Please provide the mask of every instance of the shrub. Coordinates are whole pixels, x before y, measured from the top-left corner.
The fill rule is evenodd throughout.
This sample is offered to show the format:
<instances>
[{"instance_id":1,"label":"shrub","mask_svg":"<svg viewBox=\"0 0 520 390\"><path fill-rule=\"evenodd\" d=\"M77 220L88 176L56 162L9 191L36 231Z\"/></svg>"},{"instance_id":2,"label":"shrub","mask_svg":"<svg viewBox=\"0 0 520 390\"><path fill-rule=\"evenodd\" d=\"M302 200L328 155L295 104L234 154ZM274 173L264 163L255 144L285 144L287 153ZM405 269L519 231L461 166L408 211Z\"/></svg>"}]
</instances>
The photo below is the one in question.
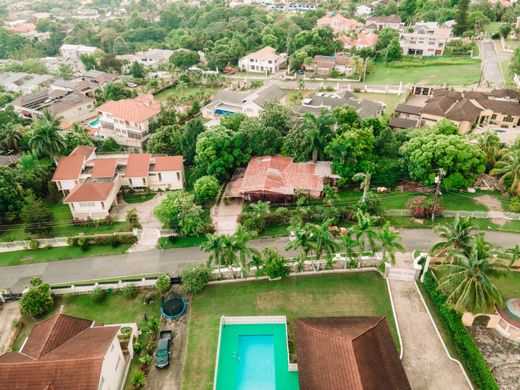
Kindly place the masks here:
<instances>
[{"instance_id":1,"label":"shrub","mask_svg":"<svg viewBox=\"0 0 520 390\"><path fill-rule=\"evenodd\" d=\"M90 246L90 242L88 238L82 237L78 239L78 245L83 251L87 251L88 250Z\"/></svg>"},{"instance_id":2,"label":"shrub","mask_svg":"<svg viewBox=\"0 0 520 390\"><path fill-rule=\"evenodd\" d=\"M68 245L72 247L79 247L84 240L88 241L90 245L102 246L103 245L111 245L116 247L122 244L133 244L137 241L137 237L130 233L119 233L121 234L102 236L84 236L68 237Z\"/></svg>"},{"instance_id":3,"label":"shrub","mask_svg":"<svg viewBox=\"0 0 520 390\"><path fill-rule=\"evenodd\" d=\"M194 184L194 190L195 196L200 203L204 203L210 199L215 198L219 190L219 182L214 176L208 175L207 176L203 176L196 180Z\"/></svg>"},{"instance_id":4,"label":"shrub","mask_svg":"<svg viewBox=\"0 0 520 390\"><path fill-rule=\"evenodd\" d=\"M62 295L62 299L64 303L68 303L72 302L73 298L73 295L70 293L66 293Z\"/></svg>"},{"instance_id":5,"label":"shrub","mask_svg":"<svg viewBox=\"0 0 520 390\"><path fill-rule=\"evenodd\" d=\"M106 299L107 295L107 291L99 287L96 287L90 294L90 298L91 302L95 304L99 304L103 302Z\"/></svg>"},{"instance_id":6,"label":"shrub","mask_svg":"<svg viewBox=\"0 0 520 390\"><path fill-rule=\"evenodd\" d=\"M211 279L211 272L210 268L204 265L200 265L196 266L188 266L182 269L181 274L183 292L188 293L196 294L200 293Z\"/></svg>"},{"instance_id":7,"label":"shrub","mask_svg":"<svg viewBox=\"0 0 520 390\"><path fill-rule=\"evenodd\" d=\"M143 345L139 342L137 341L133 343L133 350L136 355L138 355L143 349Z\"/></svg>"},{"instance_id":8,"label":"shrub","mask_svg":"<svg viewBox=\"0 0 520 390\"><path fill-rule=\"evenodd\" d=\"M153 304L156 298L156 295L152 294L147 294L143 299L143 304L148 305L149 305Z\"/></svg>"},{"instance_id":9,"label":"shrub","mask_svg":"<svg viewBox=\"0 0 520 390\"><path fill-rule=\"evenodd\" d=\"M21 313L25 316L36 317L48 313L54 306L54 299L49 284L44 283L40 278L32 278L30 282L31 287L27 292L22 295L20 302L20 307Z\"/></svg>"},{"instance_id":10,"label":"shrub","mask_svg":"<svg viewBox=\"0 0 520 390\"><path fill-rule=\"evenodd\" d=\"M171 281L169 276L166 274L161 274L157 279L155 285L158 290L163 294L169 291L171 285Z\"/></svg>"},{"instance_id":11,"label":"shrub","mask_svg":"<svg viewBox=\"0 0 520 390\"><path fill-rule=\"evenodd\" d=\"M263 271L268 277L272 279L277 278L286 278L289 274L289 268L285 267L285 263L284 258L280 255L276 249L266 248L263 253L264 257L264 264Z\"/></svg>"},{"instance_id":12,"label":"shrub","mask_svg":"<svg viewBox=\"0 0 520 390\"><path fill-rule=\"evenodd\" d=\"M368 193L366 199L360 198L356 204L354 209L359 209L368 214L373 215L379 215L382 213L381 202L381 198L377 195L372 193Z\"/></svg>"},{"instance_id":13,"label":"shrub","mask_svg":"<svg viewBox=\"0 0 520 390\"><path fill-rule=\"evenodd\" d=\"M37 240L33 239L31 240L30 240L29 244L29 248L32 249L38 249L40 246L40 242Z\"/></svg>"},{"instance_id":14,"label":"shrub","mask_svg":"<svg viewBox=\"0 0 520 390\"><path fill-rule=\"evenodd\" d=\"M461 359L476 387L482 389L497 389L499 388L490 370L481 353L463 324L461 319L461 315L446 304L446 296L438 291L437 284L432 274L430 269L425 275L423 286L430 297L439 315L442 322L453 342Z\"/></svg>"},{"instance_id":15,"label":"shrub","mask_svg":"<svg viewBox=\"0 0 520 390\"><path fill-rule=\"evenodd\" d=\"M139 216L136 209L132 208L133 209L128 210L126 214L126 218L127 230L131 230L135 228L141 228L141 225L139 221Z\"/></svg>"},{"instance_id":16,"label":"shrub","mask_svg":"<svg viewBox=\"0 0 520 390\"><path fill-rule=\"evenodd\" d=\"M516 213L520 213L520 197L518 196L516 196L511 198L510 206L509 207L511 212Z\"/></svg>"},{"instance_id":17,"label":"shrub","mask_svg":"<svg viewBox=\"0 0 520 390\"><path fill-rule=\"evenodd\" d=\"M431 217L434 211L436 216L442 215L443 210L438 200L436 200L422 196L420 196L410 200L407 204L407 207L410 211L412 216L419 218L427 219Z\"/></svg>"},{"instance_id":18,"label":"shrub","mask_svg":"<svg viewBox=\"0 0 520 390\"><path fill-rule=\"evenodd\" d=\"M138 292L138 290L136 286L130 285L128 285L123 287L122 292L123 296L128 299L132 299L136 297Z\"/></svg>"},{"instance_id":19,"label":"shrub","mask_svg":"<svg viewBox=\"0 0 520 390\"><path fill-rule=\"evenodd\" d=\"M121 241L117 238L116 238L111 242L111 246L114 248L116 248L120 246L121 245Z\"/></svg>"},{"instance_id":20,"label":"shrub","mask_svg":"<svg viewBox=\"0 0 520 390\"><path fill-rule=\"evenodd\" d=\"M134 389L139 389L143 388L146 383L146 378L144 373L140 370L137 370L132 378L131 383Z\"/></svg>"}]
</instances>

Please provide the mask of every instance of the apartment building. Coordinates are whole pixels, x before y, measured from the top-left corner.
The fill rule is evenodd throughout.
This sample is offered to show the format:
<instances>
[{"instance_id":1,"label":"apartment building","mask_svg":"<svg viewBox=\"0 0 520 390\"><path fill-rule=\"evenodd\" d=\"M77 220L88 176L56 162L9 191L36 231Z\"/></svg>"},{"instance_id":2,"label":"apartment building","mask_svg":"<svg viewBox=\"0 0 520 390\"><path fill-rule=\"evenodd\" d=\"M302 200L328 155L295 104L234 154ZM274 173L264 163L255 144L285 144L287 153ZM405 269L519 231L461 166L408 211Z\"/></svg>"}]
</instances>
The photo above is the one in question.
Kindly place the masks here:
<instances>
[{"instance_id":1,"label":"apartment building","mask_svg":"<svg viewBox=\"0 0 520 390\"><path fill-rule=\"evenodd\" d=\"M442 56L447 44L451 39L452 32L451 28L433 27L426 25L416 25L413 32L402 33L400 37L400 45L403 50L403 54L407 55L426 56Z\"/></svg>"},{"instance_id":2,"label":"apartment building","mask_svg":"<svg viewBox=\"0 0 520 390\"><path fill-rule=\"evenodd\" d=\"M342 16L340 13L325 16L317 20L317 27L330 27L335 34L342 34L354 32L363 27L363 24L358 21L354 19L349 19Z\"/></svg>"},{"instance_id":3,"label":"apartment building","mask_svg":"<svg viewBox=\"0 0 520 390\"><path fill-rule=\"evenodd\" d=\"M239 59L238 66L240 70L248 72L270 73L274 73L286 65L287 59L287 55L284 53L277 55L275 49L269 46L267 46L259 50Z\"/></svg>"}]
</instances>

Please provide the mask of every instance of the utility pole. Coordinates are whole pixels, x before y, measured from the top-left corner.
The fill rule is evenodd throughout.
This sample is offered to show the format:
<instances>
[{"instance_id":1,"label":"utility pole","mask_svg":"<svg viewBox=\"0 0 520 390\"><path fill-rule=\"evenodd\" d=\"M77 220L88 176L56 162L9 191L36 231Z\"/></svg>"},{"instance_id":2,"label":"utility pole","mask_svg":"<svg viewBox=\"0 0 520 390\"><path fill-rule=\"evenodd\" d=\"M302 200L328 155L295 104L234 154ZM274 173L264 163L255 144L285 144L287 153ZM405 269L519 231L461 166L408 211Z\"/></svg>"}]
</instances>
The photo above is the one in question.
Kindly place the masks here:
<instances>
[{"instance_id":1,"label":"utility pole","mask_svg":"<svg viewBox=\"0 0 520 390\"><path fill-rule=\"evenodd\" d=\"M436 206L438 199L439 195L441 195L441 190L440 192L441 187L441 183L443 178L446 174L446 171L442 168L438 169L438 174L435 179L436 187L436 191L435 191L433 207L432 214L432 222L434 222L435 216Z\"/></svg>"}]
</instances>

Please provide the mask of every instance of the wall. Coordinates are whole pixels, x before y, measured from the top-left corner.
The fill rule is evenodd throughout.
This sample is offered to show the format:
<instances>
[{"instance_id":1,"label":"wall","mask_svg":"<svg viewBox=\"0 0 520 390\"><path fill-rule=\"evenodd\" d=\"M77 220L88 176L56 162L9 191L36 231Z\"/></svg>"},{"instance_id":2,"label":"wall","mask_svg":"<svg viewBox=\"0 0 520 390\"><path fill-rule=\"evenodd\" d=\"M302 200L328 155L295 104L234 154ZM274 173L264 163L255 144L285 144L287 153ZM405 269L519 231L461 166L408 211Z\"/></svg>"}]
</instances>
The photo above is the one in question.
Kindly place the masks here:
<instances>
[{"instance_id":1,"label":"wall","mask_svg":"<svg viewBox=\"0 0 520 390\"><path fill-rule=\"evenodd\" d=\"M126 362L117 336L116 335L104 358L100 378L103 378L103 385L99 390L118 390L122 387L122 382L126 369L127 362Z\"/></svg>"},{"instance_id":2,"label":"wall","mask_svg":"<svg viewBox=\"0 0 520 390\"><path fill-rule=\"evenodd\" d=\"M171 171L169 172L158 172L153 176L149 175L148 179L148 183L150 188L158 188L181 189L184 187L184 171ZM162 179L159 181L159 173ZM179 174L179 179L177 178L177 174Z\"/></svg>"}]
</instances>

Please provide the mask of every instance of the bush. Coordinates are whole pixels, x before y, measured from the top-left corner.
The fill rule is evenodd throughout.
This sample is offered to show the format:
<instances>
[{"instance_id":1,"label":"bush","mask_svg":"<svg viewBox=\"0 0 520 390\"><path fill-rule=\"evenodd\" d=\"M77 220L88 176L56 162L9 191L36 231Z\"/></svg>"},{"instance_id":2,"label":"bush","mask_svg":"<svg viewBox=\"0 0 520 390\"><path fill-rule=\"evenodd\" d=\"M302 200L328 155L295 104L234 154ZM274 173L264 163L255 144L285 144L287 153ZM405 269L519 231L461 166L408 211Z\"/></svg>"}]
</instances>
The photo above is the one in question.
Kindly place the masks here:
<instances>
[{"instance_id":1,"label":"bush","mask_svg":"<svg viewBox=\"0 0 520 390\"><path fill-rule=\"evenodd\" d=\"M430 270L425 275L423 286L430 297L444 326L452 340L462 361L468 372L470 377L477 386L476 387L482 389L497 389L499 388L490 370L481 353L463 324L461 319L461 315L446 304L446 296L439 291L437 284Z\"/></svg>"},{"instance_id":2,"label":"bush","mask_svg":"<svg viewBox=\"0 0 520 390\"><path fill-rule=\"evenodd\" d=\"M131 230L135 228L141 228L141 225L139 221L139 216L136 209L132 208L133 209L128 210L126 214L126 218L127 230Z\"/></svg>"},{"instance_id":3,"label":"bush","mask_svg":"<svg viewBox=\"0 0 520 390\"><path fill-rule=\"evenodd\" d=\"M62 299L64 303L71 303L73 299L73 295L70 293L66 293L62 295Z\"/></svg>"},{"instance_id":4,"label":"bush","mask_svg":"<svg viewBox=\"0 0 520 390\"><path fill-rule=\"evenodd\" d=\"M143 388L146 383L146 377L144 373L140 370L137 370L132 378L131 383L134 389L139 389Z\"/></svg>"},{"instance_id":5,"label":"bush","mask_svg":"<svg viewBox=\"0 0 520 390\"><path fill-rule=\"evenodd\" d=\"M89 245L102 246L107 245L111 245L116 247L122 244L133 244L137 241L137 237L130 233L119 233L121 234L102 236L77 236L68 238L68 245L72 247L80 247L84 240L88 241Z\"/></svg>"},{"instance_id":6,"label":"bush","mask_svg":"<svg viewBox=\"0 0 520 390\"><path fill-rule=\"evenodd\" d=\"M423 196L419 196L410 200L407 204L407 207L410 211L413 217L426 219L431 218L435 208L435 215L438 216L442 215L443 210L438 200L427 198Z\"/></svg>"},{"instance_id":7,"label":"bush","mask_svg":"<svg viewBox=\"0 0 520 390\"><path fill-rule=\"evenodd\" d=\"M207 175L208 176L203 176L196 180L194 184L194 190L195 196L200 203L204 203L210 199L215 198L219 190L219 183L217 179L213 176Z\"/></svg>"},{"instance_id":8,"label":"bush","mask_svg":"<svg viewBox=\"0 0 520 390\"><path fill-rule=\"evenodd\" d=\"M148 305L149 305L153 304L156 298L157 298L155 294L147 294L143 299L143 304Z\"/></svg>"},{"instance_id":9,"label":"bush","mask_svg":"<svg viewBox=\"0 0 520 390\"><path fill-rule=\"evenodd\" d=\"M289 274L289 269L285 266L285 262L283 257L279 254L277 250L270 248L266 248L263 253L264 257L264 264L263 271L270 279L279 278L286 278Z\"/></svg>"},{"instance_id":10,"label":"bush","mask_svg":"<svg viewBox=\"0 0 520 390\"><path fill-rule=\"evenodd\" d=\"M130 285L128 285L123 287L122 292L123 296L128 299L132 299L136 297L138 292L138 290L136 286Z\"/></svg>"},{"instance_id":11,"label":"bush","mask_svg":"<svg viewBox=\"0 0 520 390\"><path fill-rule=\"evenodd\" d=\"M99 304L103 302L106 299L107 295L107 291L99 287L96 287L90 294L90 298L91 302L95 304Z\"/></svg>"},{"instance_id":12,"label":"bush","mask_svg":"<svg viewBox=\"0 0 520 390\"><path fill-rule=\"evenodd\" d=\"M90 246L90 242L88 238L82 237L78 239L78 245L83 251L87 251L88 250Z\"/></svg>"},{"instance_id":13,"label":"bush","mask_svg":"<svg viewBox=\"0 0 520 390\"><path fill-rule=\"evenodd\" d=\"M32 278L30 282L31 287L27 292L22 295L20 302L20 309L23 316L36 317L47 313L54 308L54 299L49 284L43 283L40 278Z\"/></svg>"},{"instance_id":14,"label":"bush","mask_svg":"<svg viewBox=\"0 0 520 390\"><path fill-rule=\"evenodd\" d=\"M171 285L171 281L169 276L166 274L161 274L157 279L155 285L158 290L163 294L169 291Z\"/></svg>"},{"instance_id":15,"label":"bush","mask_svg":"<svg viewBox=\"0 0 520 390\"><path fill-rule=\"evenodd\" d=\"M32 249L38 249L40 246L40 242L37 240L33 239L31 240L30 240L29 244L29 248Z\"/></svg>"},{"instance_id":16,"label":"bush","mask_svg":"<svg viewBox=\"0 0 520 390\"><path fill-rule=\"evenodd\" d=\"M188 266L182 269L181 273L182 287L184 292L187 293L197 294L201 292L210 280L211 278L211 269L204 265L199 265L197 266Z\"/></svg>"},{"instance_id":17,"label":"bush","mask_svg":"<svg viewBox=\"0 0 520 390\"><path fill-rule=\"evenodd\" d=\"M133 350L136 355L140 354L140 353L143 349L143 345L139 342L137 341L133 343Z\"/></svg>"},{"instance_id":18,"label":"bush","mask_svg":"<svg viewBox=\"0 0 520 390\"><path fill-rule=\"evenodd\" d=\"M121 241L117 238L116 238L111 242L111 246L114 248L116 248L120 246L121 245Z\"/></svg>"},{"instance_id":19,"label":"bush","mask_svg":"<svg viewBox=\"0 0 520 390\"><path fill-rule=\"evenodd\" d=\"M509 207L511 212L516 213L520 213L520 197L518 196L514 196L516 197L512 197L511 200Z\"/></svg>"},{"instance_id":20,"label":"bush","mask_svg":"<svg viewBox=\"0 0 520 390\"><path fill-rule=\"evenodd\" d=\"M381 215L382 212L381 201L380 197L377 195L372 193L368 193L366 199L360 198L356 204L354 208L362 211L371 215Z\"/></svg>"}]
</instances>

